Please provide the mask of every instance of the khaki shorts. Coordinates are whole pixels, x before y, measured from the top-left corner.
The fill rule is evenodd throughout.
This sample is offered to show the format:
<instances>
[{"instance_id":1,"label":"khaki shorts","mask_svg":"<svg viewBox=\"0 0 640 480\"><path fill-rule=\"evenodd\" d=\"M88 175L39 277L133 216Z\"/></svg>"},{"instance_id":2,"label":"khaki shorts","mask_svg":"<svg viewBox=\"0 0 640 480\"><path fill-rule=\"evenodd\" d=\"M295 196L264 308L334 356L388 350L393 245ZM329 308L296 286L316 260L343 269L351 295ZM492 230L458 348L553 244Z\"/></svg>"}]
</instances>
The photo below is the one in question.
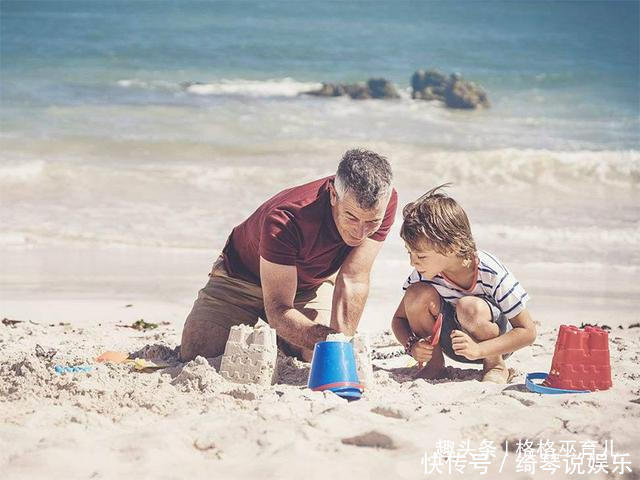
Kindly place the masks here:
<instances>
[{"instance_id":1,"label":"khaki shorts","mask_svg":"<svg viewBox=\"0 0 640 480\"><path fill-rule=\"evenodd\" d=\"M226 270L223 260L220 256L213 266L207 284L201 289L184 326L181 345L181 357L183 361L189 361L199 355L209 358L223 354L231 326L242 324L252 326L261 318L267 321L261 287L251 282L230 276ZM297 292L294 301L294 306L312 320L328 326L330 320L334 283L333 279L328 279L316 288ZM299 356L301 350L278 337L278 345L285 354Z\"/></svg>"}]
</instances>

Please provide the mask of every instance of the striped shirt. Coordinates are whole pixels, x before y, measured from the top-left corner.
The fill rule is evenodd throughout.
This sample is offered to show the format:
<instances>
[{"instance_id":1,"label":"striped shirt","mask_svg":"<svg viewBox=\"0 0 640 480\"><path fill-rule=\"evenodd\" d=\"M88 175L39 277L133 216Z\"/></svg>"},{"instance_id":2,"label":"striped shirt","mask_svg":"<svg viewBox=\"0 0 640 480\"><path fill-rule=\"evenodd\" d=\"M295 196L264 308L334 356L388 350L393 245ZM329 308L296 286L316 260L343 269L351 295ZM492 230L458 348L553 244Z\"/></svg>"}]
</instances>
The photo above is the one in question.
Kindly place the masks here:
<instances>
[{"instance_id":1,"label":"striped shirt","mask_svg":"<svg viewBox=\"0 0 640 480\"><path fill-rule=\"evenodd\" d=\"M444 300L456 306L458 299L467 296L477 296L485 299L494 305L510 320L526 308L526 303L530 298L524 288L508 269L493 255L485 251L477 250L476 282L469 289L465 289L450 281L442 272L431 279L424 278L415 268L403 285L404 291L412 284L420 282L427 283L433 286Z\"/></svg>"}]
</instances>

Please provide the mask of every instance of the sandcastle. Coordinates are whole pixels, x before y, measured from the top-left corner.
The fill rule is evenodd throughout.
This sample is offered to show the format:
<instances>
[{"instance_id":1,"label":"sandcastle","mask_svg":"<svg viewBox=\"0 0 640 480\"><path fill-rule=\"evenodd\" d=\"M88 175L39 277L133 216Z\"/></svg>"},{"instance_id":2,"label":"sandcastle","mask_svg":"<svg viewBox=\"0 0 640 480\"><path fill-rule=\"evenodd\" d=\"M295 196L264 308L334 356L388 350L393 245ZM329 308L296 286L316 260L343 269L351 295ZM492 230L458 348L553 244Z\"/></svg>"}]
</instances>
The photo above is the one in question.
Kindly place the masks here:
<instances>
[{"instance_id":1,"label":"sandcastle","mask_svg":"<svg viewBox=\"0 0 640 480\"><path fill-rule=\"evenodd\" d=\"M552 362L551 370L543 385L555 388L574 390L605 390L611 388L612 384L611 378L610 355L608 341L608 333L600 328L587 326L583 330L574 326L562 325L559 331Z\"/></svg>"},{"instance_id":2,"label":"sandcastle","mask_svg":"<svg viewBox=\"0 0 640 480\"><path fill-rule=\"evenodd\" d=\"M227 341L221 363L220 374L226 379L237 383L267 385L273 385L276 380L276 366L277 354L276 331L263 321L259 321L254 327L242 325L232 327Z\"/></svg>"},{"instance_id":3,"label":"sandcastle","mask_svg":"<svg viewBox=\"0 0 640 480\"><path fill-rule=\"evenodd\" d=\"M353 338L352 342L356 359L356 364L358 376L361 384L368 390L374 387L374 383L373 368L371 358L371 349L369 337L365 334L356 334Z\"/></svg>"}]
</instances>

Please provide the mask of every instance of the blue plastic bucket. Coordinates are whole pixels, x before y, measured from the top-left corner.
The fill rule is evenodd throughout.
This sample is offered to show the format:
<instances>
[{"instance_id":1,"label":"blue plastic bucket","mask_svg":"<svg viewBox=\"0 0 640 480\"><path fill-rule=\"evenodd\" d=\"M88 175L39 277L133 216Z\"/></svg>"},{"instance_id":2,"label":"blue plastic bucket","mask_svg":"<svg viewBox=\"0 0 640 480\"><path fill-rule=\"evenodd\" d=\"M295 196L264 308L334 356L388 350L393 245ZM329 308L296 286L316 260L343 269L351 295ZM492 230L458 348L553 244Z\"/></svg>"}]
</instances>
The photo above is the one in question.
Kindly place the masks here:
<instances>
[{"instance_id":1,"label":"blue plastic bucket","mask_svg":"<svg viewBox=\"0 0 640 480\"><path fill-rule=\"evenodd\" d=\"M360 398L363 388L358 379L354 351L351 343L343 341L325 341L316 343L314 350L308 382L308 387L315 391L329 390L344 398Z\"/></svg>"}]
</instances>

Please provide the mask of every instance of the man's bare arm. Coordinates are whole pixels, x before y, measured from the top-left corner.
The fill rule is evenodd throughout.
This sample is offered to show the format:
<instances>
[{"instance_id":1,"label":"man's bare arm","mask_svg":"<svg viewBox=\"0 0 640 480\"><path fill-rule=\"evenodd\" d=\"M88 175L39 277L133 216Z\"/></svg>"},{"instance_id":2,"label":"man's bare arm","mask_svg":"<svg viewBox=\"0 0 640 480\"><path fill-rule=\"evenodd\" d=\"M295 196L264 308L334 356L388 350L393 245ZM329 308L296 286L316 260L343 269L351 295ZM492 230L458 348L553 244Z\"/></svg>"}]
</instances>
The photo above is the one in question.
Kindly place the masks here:
<instances>
[{"instance_id":1,"label":"man's bare arm","mask_svg":"<svg viewBox=\"0 0 640 480\"><path fill-rule=\"evenodd\" d=\"M353 249L347 257L337 275L332 304L331 328L350 336L354 335L358 325L369 293L370 275L373 263L383 244L371 239L366 239L363 244Z\"/></svg>"},{"instance_id":2,"label":"man's bare arm","mask_svg":"<svg viewBox=\"0 0 640 480\"><path fill-rule=\"evenodd\" d=\"M313 322L294 307L294 301L297 289L297 272L295 266L281 265L270 262L260 257L260 274L266 314L269 324L276 330L277 334L292 344L310 350L314 349L315 343L326 340L328 334L337 333L337 331L324 325Z\"/></svg>"}]
</instances>

